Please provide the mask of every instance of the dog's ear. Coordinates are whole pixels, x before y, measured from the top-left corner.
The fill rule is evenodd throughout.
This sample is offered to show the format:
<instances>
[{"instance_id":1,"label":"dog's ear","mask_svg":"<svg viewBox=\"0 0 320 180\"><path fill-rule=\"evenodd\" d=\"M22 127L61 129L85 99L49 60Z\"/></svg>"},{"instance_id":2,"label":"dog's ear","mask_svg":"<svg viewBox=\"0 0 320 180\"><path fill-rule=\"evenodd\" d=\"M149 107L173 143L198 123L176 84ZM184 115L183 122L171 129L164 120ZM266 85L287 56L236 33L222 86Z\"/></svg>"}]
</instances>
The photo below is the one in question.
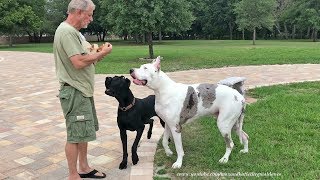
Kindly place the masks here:
<instances>
[{"instance_id":1,"label":"dog's ear","mask_svg":"<svg viewBox=\"0 0 320 180\"><path fill-rule=\"evenodd\" d=\"M105 85L107 85L111 83L112 78L110 77L106 77L105 81Z\"/></svg>"},{"instance_id":2,"label":"dog's ear","mask_svg":"<svg viewBox=\"0 0 320 180\"><path fill-rule=\"evenodd\" d=\"M161 63L160 56L157 57L157 58L153 60L153 64L157 70L158 71L159 71L161 67Z\"/></svg>"},{"instance_id":3,"label":"dog's ear","mask_svg":"<svg viewBox=\"0 0 320 180\"><path fill-rule=\"evenodd\" d=\"M131 84L131 81L127 78L125 79L128 85L129 88Z\"/></svg>"}]
</instances>

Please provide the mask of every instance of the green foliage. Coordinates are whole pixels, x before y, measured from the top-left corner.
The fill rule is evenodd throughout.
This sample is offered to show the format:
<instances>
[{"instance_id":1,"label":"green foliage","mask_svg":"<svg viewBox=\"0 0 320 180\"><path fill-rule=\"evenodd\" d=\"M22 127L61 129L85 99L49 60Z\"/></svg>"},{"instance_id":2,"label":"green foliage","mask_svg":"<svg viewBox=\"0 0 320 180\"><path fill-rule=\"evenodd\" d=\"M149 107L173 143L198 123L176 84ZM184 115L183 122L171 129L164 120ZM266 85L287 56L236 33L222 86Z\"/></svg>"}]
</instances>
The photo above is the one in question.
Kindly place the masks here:
<instances>
[{"instance_id":1,"label":"green foliage","mask_svg":"<svg viewBox=\"0 0 320 180\"><path fill-rule=\"evenodd\" d=\"M308 26L313 28L320 29L320 4L318 0L311 0L305 1L299 1L294 4L294 8L297 10L296 15L297 23L301 24L302 25Z\"/></svg>"},{"instance_id":2,"label":"green foliage","mask_svg":"<svg viewBox=\"0 0 320 180\"><path fill-rule=\"evenodd\" d=\"M179 32L190 28L192 22L194 18L190 10L191 6L186 0L154 0L150 1L142 0L131 0L127 1L123 0L106 0L101 2L101 9L103 9L102 17L101 19L104 24L110 24L114 33L121 34L141 33L152 32L157 32L160 28L165 31L175 32Z\"/></svg>"},{"instance_id":3,"label":"green foliage","mask_svg":"<svg viewBox=\"0 0 320 180\"><path fill-rule=\"evenodd\" d=\"M190 4L185 0L153 0L149 1L143 0L128 0L130 1L122 0L108 0L101 2L101 7L105 13L105 15L101 15L105 18L100 20L105 24L110 24L112 29L114 33L127 37L127 35L147 35L147 37L149 48L149 58L153 58L153 46L152 33L162 31L179 32L190 28L192 22L194 18L193 17L190 10Z\"/></svg>"},{"instance_id":4,"label":"green foliage","mask_svg":"<svg viewBox=\"0 0 320 180\"><path fill-rule=\"evenodd\" d=\"M19 1L17 0L11 0L9 1L5 0L1 0L0 3L0 31L5 34L13 35L14 33L18 33L24 30L32 29L33 30L39 30L40 26L41 26L42 22L40 19L32 9L32 7L25 4L19 3Z\"/></svg>"},{"instance_id":5,"label":"green foliage","mask_svg":"<svg viewBox=\"0 0 320 180\"><path fill-rule=\"evenodd\" d=\"M46 21L45 22L45 26L43 27L43 31L50 34L54 34L54 33L56 29L62 21L66 19L67 14L66 14L69 1L63 0L48 0L45 7L46 8L46 12L44 15Z\"/></svg>"},{"instance_id":6,"label":"green foliage","mask_svg":"<svg viewBox=\"0 0 320 180\"><path fill-rule=\"evenodd\" d=\"M210 1L205 1L205 4L203 8L203 14L204 14L201 20L203 25L203 29L205 33L205 34L222 36L227 32L231 30L232 33L233 29L234 25L235 27L235 20L236 18L233 9L234 4L240 0L208 0Z\"/></svg>"},{"instance_id":7,"label":"green foliage","mask_svg":"<svg viewBox=\"0 0 320 180\"><path fill-rule=\"evenodd\" d=\"M274 20L273 13L275 9L275 5L276 5L274 0L243 0L237 3L236 2L235 8L234 10L237 15L237 19L236 22L239 26L240 29L246 29L252 31L257 28L260 29L263 27L271 29L274 24Z\"/></svg>"}]
</instances>

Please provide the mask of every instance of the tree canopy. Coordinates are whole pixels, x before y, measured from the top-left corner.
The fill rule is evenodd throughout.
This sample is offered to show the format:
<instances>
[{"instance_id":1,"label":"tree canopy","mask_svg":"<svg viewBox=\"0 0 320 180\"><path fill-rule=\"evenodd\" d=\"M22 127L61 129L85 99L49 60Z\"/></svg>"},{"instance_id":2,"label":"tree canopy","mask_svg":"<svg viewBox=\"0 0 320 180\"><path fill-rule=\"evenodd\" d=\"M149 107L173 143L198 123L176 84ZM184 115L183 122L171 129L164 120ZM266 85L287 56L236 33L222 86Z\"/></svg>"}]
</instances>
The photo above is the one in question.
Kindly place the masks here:
<instances>
[{"instance_id":1,"label":"tree canopy","mask_svg":"<svg viewBox=\"0 0 320 180\"><path fill-rule=\"evenodd\" d=\"M240 30L241 29L246 29L253 32L253 44L255 44L256 32L256 28L261 29L264 27L270 29L271 29L274 24L274 15L273 15L276 5L274 0L243 0L235 4L235 8L234 10L237 15L236 23L238 24Z\"/></svg>"},{"instance_id":2,"label":"tree canopy","mask_svg":"<svg viewBox=\"0 0 320 180\"><path fill-rule=\"evenodd\" d=\"M109 24L114 33L122 35L126 37L131 34L131 35L135 35L136 39L139 36L147 36L147 40L149 45L149 57L153 59L153 34L160 31L167 32L172 32L176 33L188 30L190 27L194 18L192 14L191 8L191 4L186 0L148 0L150 1L142 0L106 0L101 2L101 10L106 13L102 13L102 22L105 24Z\"/></svg>"}]
</instances>

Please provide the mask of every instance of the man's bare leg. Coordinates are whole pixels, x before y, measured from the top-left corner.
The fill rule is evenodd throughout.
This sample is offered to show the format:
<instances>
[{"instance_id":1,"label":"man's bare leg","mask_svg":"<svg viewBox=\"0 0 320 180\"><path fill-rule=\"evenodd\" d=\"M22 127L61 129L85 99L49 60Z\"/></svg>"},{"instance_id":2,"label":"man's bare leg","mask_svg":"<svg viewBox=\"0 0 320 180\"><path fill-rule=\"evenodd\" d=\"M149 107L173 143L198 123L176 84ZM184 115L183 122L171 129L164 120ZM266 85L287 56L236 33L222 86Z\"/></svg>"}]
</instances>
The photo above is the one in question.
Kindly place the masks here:
<instances>
[{"instance_id":1,"label":"man's bare leg","mask_svg":"<svg viewBox=\"0 0 320 180\"><path fill-rule=\"evenodd\" d=\"M82 143L79 143L78 149L79 151L78 150L79 160L79 173L81 174L85 174L91 172L93 169L89 166L87 157L88 143L86 142ZM102 176L104 175L100 172L98 172L94 175L98 176Z\"/></svg>"},{"instance_id":2,"label":"man's bare leg","mask_svg":"<svg viewBox=\"0 0 320 180\"><path fill-rule=\"evenodd\" d=\"M67 141L65 148L65 152L68 164L69 172L69 174L68 179L71 180L81 180L81 179L77 171L77 166L78 148L78 144L76 143L68 143Z\"/></svg>"}]
</instances>

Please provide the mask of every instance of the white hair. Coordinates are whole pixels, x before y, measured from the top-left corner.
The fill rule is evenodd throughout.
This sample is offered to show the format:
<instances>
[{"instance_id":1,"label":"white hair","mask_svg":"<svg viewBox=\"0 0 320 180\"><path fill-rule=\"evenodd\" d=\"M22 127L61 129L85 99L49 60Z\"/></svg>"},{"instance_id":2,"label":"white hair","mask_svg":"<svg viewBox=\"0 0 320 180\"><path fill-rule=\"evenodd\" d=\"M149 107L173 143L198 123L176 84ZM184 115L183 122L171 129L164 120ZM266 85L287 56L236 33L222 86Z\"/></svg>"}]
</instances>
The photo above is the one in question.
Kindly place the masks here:
<instances>
[{"instance_id":1,"label":"white hair","mask_svg":"<svg viewBox=\"0 0 320 180\"><path fill-rule=\"evenodd\" d=\"M84 11L88 9L89 7L93 7L91 8L95 9L95 6L93 2L91 1L93 0L71 0L71 2L69 3L67 12L68 14L73 12L77 10L84 10Z\"/></svg>"}]
</instances>

